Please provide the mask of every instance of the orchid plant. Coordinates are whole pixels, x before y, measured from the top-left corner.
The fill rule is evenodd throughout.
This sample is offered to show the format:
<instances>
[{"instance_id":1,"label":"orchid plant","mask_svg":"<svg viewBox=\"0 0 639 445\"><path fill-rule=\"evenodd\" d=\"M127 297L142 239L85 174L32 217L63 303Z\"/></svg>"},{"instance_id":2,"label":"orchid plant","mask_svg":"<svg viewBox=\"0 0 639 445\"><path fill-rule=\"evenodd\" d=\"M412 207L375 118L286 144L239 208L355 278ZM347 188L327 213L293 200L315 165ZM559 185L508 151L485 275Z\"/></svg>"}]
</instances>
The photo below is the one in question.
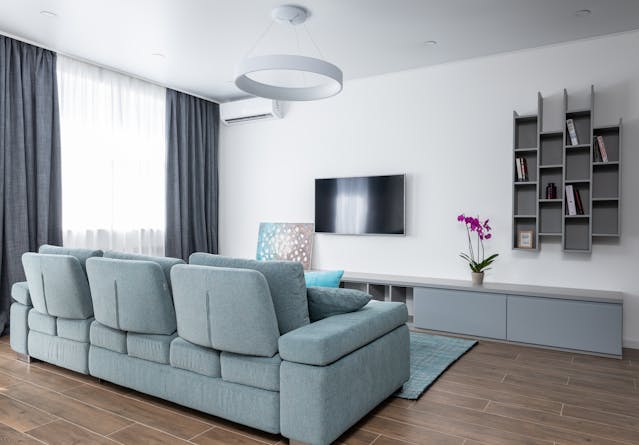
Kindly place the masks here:
<instances>
[{"instance_id":1,"label":"orchid plant","mask_svg":"<svg viewBox=\"0 0 639 445\"><path fill-rule=\"evenodd\" d=\"M484 240L488 240L492 238L491 229L488 218L482 223L478 218L468 217L461 213L457 218L457 221L464 224L467 231L469 251L468 254L464 253L460 253L460 257L467 261L472 272L477 273L482 273L486 270L490 270L489 266L494 262L499 254L495 254L485 257ZM474 248L472 238L474 233L477 239L476 244L476 249Z\"/></svg>"}]
</instances>

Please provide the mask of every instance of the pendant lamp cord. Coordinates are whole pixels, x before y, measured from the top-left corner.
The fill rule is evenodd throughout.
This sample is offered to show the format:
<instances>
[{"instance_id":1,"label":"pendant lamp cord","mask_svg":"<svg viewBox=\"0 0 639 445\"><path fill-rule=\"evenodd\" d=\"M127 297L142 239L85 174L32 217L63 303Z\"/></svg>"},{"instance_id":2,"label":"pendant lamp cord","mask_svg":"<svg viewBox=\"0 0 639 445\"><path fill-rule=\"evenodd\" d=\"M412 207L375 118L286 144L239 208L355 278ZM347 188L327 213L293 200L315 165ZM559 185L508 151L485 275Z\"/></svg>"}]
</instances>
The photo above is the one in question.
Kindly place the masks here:
<instances>
[{"instance_id":1,"label":"pendant lamp cord","mask_svg":"<svg viewBox=\"0 0 639 445\"><path fill-rule=\"evenodd\" d=\"M322 59L325 59L325 57L319 47L316 43L308 29L309 28L305 25L307 24L305 23L301 26L303 26L310 40L319 54Z\"/></svg>"},{"instance_id":2,"label":"pendant lamp cord","mask_svg":"<svg viewBox=\"0 0 639 445\"><path fill-rule=\"evenodd\" d=\"M256 48L259 43L263 40L266 35L270 30L274 23L272 20L269 24L260 35L249 50L245 53L244 57L247 58Z\"/></svg>"}]
</instances>

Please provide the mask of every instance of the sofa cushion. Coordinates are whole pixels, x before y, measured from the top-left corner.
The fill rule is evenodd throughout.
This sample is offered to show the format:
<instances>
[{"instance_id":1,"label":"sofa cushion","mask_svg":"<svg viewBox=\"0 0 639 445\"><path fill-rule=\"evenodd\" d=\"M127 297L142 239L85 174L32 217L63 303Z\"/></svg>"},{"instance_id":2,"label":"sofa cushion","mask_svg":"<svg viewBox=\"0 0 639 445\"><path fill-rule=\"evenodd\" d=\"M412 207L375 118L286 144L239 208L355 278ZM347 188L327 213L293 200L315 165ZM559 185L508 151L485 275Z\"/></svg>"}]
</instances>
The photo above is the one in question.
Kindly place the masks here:
<instances>
[{"instance_id":1,"label":"sofa cushion","mask_svg":"<svg viewBox=\"0 0 639 445\"><path fill-rule=\"evenodd\" d=\"M67 248L63 247L44 244L39 248L38 252L44 254L63 255L67 255L72 256L78 259L83 270L86 271L86 259L93 257L99 257L103 256L103 251L97 249Z\"/></svg>"},{"instance_id":2,"label":"sofa cushion","mask_svg":"<svg viewBox=\"0 0 639 445\"><path fill-rule=\"evenodd\" d=\"M271 391L279 391L280 385L280 369L281 359L278 354L272 357L258 357L235 354L227 352L221 352L221 371L223 380L229 382L241 384Z\"/></svg>"},{"instance_id":3,"label":"sofa cushion","mask_svg":"<svg viewBox=\"0 0 639 445\"><path fill-rule=\"evenodd\" d=\"M111 351L126 354L127 352L127 337L126 332L120 331L101 324L97 321L94 321L90 327L90 343L95 346L110 350Z\"/></svg>"},{"instance_id":4,"label":"sofa cushion","mask_svg":"<svg viewBox=\"0 0 639 445\"><path fill-rule=\"evenodd\" d=\"M371 300L371 296L364 292L358 290L322 287L312 287L307 289L310 320L314 322L334 315L357 311L363 307Z\"/></svg>"},{"instance_id":5,"label":"sofa cushion","mask_svg":"<svg viewBox=\"0 0 639 445\"><path fill-rule=\"evenodd\" d=\"M311 324L280 337L279 344L279 353L283 360L305 364L320 366L324 366L331 363L373 341L405 323L408 318L406 305L402 303L370 301L365 307L358 311L329 317Z\"/></svg>"},{"instance_id":6,"label":"sofa cushion","mask_svg":"<svg viewBox=\"0 0 639 445\"><path fill-rule=\"evenodd\" d=\"M35 309L30 309L28 317L28 325L30 329L38 332L54 336L57 335L56 322L56 318L46 314L41 313Z\"/></svg>"},{"instance_id":7,"label":"sofa cushion","mask_svg":"<svg viewBox=\"0 0 639 445\"><path fill-rule=\"evenodd\" d=\"M11 295L13 299L17 302L22 304L26 306L32 306L28 285L26 281L24 282L18 282L14 283L11 289Z\"/></svg>"},{"instance_id":8,"label":"sofa cushion","mask_svg":"<svg viewBox=\"0 0 639 445\"><path fill-rule=\"evenodd\" d=\"M258 271L187 265L177 265L172 270L173 287L178 331L179 336L192 343L222 351L226 351L249 355L270 357L277 353L277 341L279 337L277 322L267 283L263 275Z\"/></svg>"},{"instance_id":9,"label":"sofa cushion","mask_svg":"<svg viewBox=\"0 0 639 445\"><path fill-rule=\"evenodd\" d=\"M176 338L176 334L168 335L140 334L129 332L127 335L127 351L128 355L134 357L163 364L170 364L170 343Z\"/></svg>"},{"instance_id":10,"label":"sofa cushion","mask_svg":"<svg viewBox=\"0 0 639 445\"><path fill-rule=\"evenodd\" d=\"M147 261L151 261L157 263L161 268L170 287L171 284L170 277L170 271L173 266L177 264L185 264L185 261L181 259L170 257L164 257L150 256L114 251L104 251L104 257L107 258L128 260Z\"/></svg>"},{"instance_id":11,"label":"sofa cushion","mask_svg":"<svg viewBox=\"0 0 639 445\"><path fill-rule=\"evenodd\" d=\"M170 348L170 362L171 366L211 377L217 378L221 377L220 354L218 351L193 344L177 336L171 343Z\"/></svg>"},{"instance_id":12,"label":"sofa cushion","mask_svg":"<svg viewBox=\"0 0 639 445\"><path fill-rule=\"evenodd\" d=\"M78 259L74 256L58 254L39 254L28 252L21 257L33 305L39 312L58 317L81 319L85 319L93 316L93 308L87 279Z\"/></svg>"},{"instance_id":13,"label":"sofa cushion","mask_svg":"<svg viewBox=\"0 0 639 445\"><path fill-rule=\"evenodd\" d=\"M105 258L92 258L87 261L87 270L95 311L95 317L100 323L115 329L140 333L169 335L176 331L176 324L174 307L167 280L161 268L156 262Z\"/></svg>"},{"instance_id":14,"label":"sofa cushion","mask_svg":"<svg viewBox=\"0 0 639 445\"><path fill-rule=\"evenodd\" d=\"M344 271L342 270L336 270L334 271L307 271L304 273L305 277L305 282L307 287L325 287L338 288L342 278Z\"/></svg>"},{"instance_id":15,"label":"sofa cushion","mask_svg":"<svg viewBox=\"0 0 639 445\"><path fill-rule=\"evenodd\" d=\"M90 340L90 327L94 320L93 318L78 320L76 319L56 318L57 330L57 335L60 337L75 341L88 343Z\"/></svg>"},{"instance_id":16,"label":"sofa cushion","mask_svg":"<svg viewBox=\"0 0 639 445\"><path fill-rule=\"evenodd\" d=\"M189 259L189 264L208 266L257 270L265 276L269 287L277 318L280 335L310 323L303 267L301 263L284 261L261 261L231 258L205 253L193 253Z\"/></svg>"}]
</instances>

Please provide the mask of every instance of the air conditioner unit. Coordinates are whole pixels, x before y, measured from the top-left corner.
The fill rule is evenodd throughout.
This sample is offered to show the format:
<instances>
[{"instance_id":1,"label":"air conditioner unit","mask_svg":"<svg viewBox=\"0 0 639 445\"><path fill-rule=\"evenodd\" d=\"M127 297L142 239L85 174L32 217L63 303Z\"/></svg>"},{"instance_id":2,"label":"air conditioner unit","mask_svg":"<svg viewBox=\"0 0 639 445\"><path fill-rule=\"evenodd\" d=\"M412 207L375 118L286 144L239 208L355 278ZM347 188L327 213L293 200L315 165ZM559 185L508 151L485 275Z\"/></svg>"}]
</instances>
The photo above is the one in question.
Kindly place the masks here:
<instances>
[{"instance_id":1,"label":"air conditioner unit","mask_svg":"<svg viewBox=\"0 0 639 445\"><path fill-rule=\"evenodd\" d=\"M247 99L220 104L220 117L223 123L229 126L258 120L279 119L283 117L280 102L274 100L258 98Z\"/></svg>"}]
</instances>

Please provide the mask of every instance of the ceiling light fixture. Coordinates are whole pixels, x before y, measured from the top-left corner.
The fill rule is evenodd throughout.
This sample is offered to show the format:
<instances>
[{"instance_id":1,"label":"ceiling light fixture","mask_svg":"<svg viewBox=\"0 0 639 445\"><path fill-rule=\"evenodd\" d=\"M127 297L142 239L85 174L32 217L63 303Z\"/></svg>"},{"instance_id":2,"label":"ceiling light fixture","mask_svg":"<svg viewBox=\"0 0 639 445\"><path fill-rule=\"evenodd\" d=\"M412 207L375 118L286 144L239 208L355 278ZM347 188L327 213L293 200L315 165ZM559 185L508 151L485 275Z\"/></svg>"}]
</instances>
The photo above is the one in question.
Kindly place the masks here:
<instances>
[{"instance_id":1,"label":"ceiling light fixture","mask_svg":"<svg viewBox=\"0 0 639 445\"><path fill-rule=\"evenodd\" d=\"M166 55L165 55L161 53L153 53L150 55L157 59L166 59Z\"/></svg>"},{"instance_id":2,"label":"ceiling light fixture","mask_svg":"<svg viewBox=\"0 0 639 445\"><path fill-rule=\"evenodd\" d=\"M46 17L52 18L56 18L57 16L57 14L55 12L47 10L42 10L41 9L40 14Z\"/></svg>"},{"instance_id":3,"label":"ceiling light fixture","mask_svg":"<svg viewBox=\"0 0 639 445\"><path fill-rule=\"evenodd\" d=\"M429 46L435 46L439 43L437 41L433 40L429 40L424 42L424 45Z\"/></svg>"},{"instance_id":4,"label":"ceiling light fixture","mask_svg":"<svg viewBox=\"0 0 639 445\"><path fill-rule=\"evenodd\" d=\"M241 90L252 95L276 100L295 101L308 101L326 98L336 95L342 90L343 82L343 73L337 66L319 58L293 54L270 54L258 56L247 57L239 64L236 70L235 85ZM298 6L287 5L275 8L270 15L274 22L293 27L298 48L301 53L300 41L296 26L303 25L305 31L316 50L323 59L323 55L304 24L309 15L306 9ZM249 55L272 27L272 22L249 51Z\"/></svg>"},{"instance_id":5,"label":"ceiling light fixture","mask_svg":"<svg viewBox=\"0 0 639 445\"><path fill-rule=\"evenodd\" d=\"M583 9L575 12L575 15L579 17L583 17L591 15L592 11L588 9Z\"/></svg>"}]
</instances>

